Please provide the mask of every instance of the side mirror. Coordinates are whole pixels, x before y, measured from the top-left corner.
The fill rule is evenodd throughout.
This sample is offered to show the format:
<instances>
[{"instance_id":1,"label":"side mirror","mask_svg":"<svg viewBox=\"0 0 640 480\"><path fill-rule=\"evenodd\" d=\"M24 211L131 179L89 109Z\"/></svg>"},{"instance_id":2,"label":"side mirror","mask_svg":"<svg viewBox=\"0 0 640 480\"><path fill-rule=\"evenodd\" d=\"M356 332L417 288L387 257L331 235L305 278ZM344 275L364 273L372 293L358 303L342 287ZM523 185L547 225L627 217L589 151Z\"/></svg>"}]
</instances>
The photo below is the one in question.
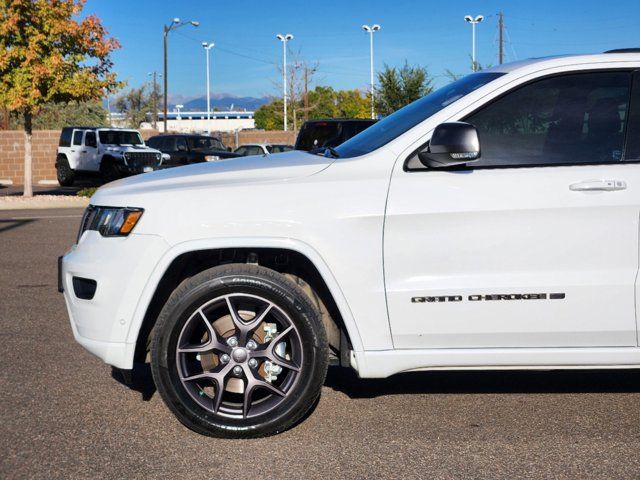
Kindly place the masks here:
<instances>
[{"instance_id":1,"label":"side mirror","mask_svg":"<svg viewBox=\"0 0 640 480\"><path fill-rule=\"evenodd\" d=\"M481 157L479 139L477 130L474 126L464 122L451 122L438 125L435 129L429 143L428 147L418 153L419 160L426 166L433 168L440 168L469 163L477 160Z\"/></svg>"},{"instance_id":2,"label":"side mirror","mask_svg":"<svg viewBox=\"0 0 640 480\"><path fill-rule=\"evenodd\" d=\"M228 146L230 147L228 147L225 149L229 152L232 152L232 147Z\"/></svg>"}]
</instances>

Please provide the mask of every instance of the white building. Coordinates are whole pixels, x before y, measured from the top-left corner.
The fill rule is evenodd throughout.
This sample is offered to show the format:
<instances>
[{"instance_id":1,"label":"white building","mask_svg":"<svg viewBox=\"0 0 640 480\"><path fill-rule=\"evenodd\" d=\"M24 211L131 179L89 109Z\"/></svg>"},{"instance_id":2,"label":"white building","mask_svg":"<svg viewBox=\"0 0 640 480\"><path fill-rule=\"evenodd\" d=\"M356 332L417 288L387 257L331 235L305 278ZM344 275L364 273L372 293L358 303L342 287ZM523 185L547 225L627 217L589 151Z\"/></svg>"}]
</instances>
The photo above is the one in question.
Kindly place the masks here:
<instances>
[{"instance_id":1,"label":"white building","mask_svg":"<svg viewBox=\"0 0 640 480\"><path fill-rule=\"evenodd\" d=\"M168 112L167 117L167 127L169 131L182 132L188 133L193 132L201 132L212 131L223 132L250 129L255 128L254 115L254 111L218 111L210 113L210 120L207 122L207 112ZM164 131L163 113L161 111L158 115L157 129L161 132ZM141 129L152 128L151 122L146 122L141 125Z\"/></svg>"}]
</instances>

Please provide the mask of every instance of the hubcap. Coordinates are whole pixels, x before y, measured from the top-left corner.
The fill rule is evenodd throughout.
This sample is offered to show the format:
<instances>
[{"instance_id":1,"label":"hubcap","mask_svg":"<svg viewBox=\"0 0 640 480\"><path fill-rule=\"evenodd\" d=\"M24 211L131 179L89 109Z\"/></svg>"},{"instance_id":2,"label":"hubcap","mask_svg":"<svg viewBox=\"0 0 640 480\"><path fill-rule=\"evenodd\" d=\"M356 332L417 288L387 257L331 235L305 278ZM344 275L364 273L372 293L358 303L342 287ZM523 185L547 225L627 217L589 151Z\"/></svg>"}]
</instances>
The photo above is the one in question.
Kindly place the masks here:
<instances>
[{"instance_id":1,"label":"hubcap","mask_svg":"<svg viewBox=\"0 0 640 480\"><path fill-rule=\"evenodd\" d=\"M232 357L235 362L240 363L244 363L248 358L248 353L246 349L241 347L238 347L233 349L232 353Z\"/></svg>"},{"instance_id":2,"label":"hubcap","mask_svg":"<svg viewBox=\"0 0 640 480\"><path fill-rule=\"evenodd\" d=\"M216 414L233 417L246 418L264 414L277 407L291 392L298 380L303 362L302 342L298 331L288 314L273 302L259 296L246 294L232 294L218 297L205 303L195 310L186 322L179 336L176 351L176 363L178 375L182 386L199 405Z\"/></svg>"}]
</instances>

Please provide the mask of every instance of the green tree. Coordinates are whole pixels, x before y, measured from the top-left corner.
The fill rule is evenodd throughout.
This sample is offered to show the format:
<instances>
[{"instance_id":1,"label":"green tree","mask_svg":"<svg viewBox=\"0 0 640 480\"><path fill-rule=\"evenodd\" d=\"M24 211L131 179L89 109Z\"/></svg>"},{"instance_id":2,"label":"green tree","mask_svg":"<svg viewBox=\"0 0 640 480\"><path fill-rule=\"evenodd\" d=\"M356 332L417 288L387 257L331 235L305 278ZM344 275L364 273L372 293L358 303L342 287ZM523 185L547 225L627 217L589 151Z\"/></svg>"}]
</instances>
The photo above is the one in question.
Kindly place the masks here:
<instances>
[{"instance_id":1,"label":"green tree","mask_svg":"<svg viewBox=\"0 0 640 480\"><path fill-rule=\"evenodd\" d=\"M271 102L260 107L254 113L255 126L259 129L270 130L279 130L283 129L284 122L283 109L283 101L280 99L276 99Z\"/></svg>"},{"instance_id":2,"label":"green tree","mask_svg":"<svg viewBox=\"0 0 640 480\"><path fill-rule=\"evenodd\" d=\"M112 69L111 53L120 46L115 39L107 37L107 33L100 20L93 15L78 19L84 5L84 0L0 0L0 106L22 115L25 145L24 170L24 196L32 196L32 138L33 118L45 104L95 100L101 98L105 91L113 91L120 86Z\"/></svg>"},{"instance_id":3,"label":"green tree","mask_svg":"<svg viewBox=\"0 0 640 480\"><path fill-rule=\"evenodd\" d=\"M353 90L344 90L336 92L336 102L334 116L340 118L370 118L370 98L368 95L364 95L359 90L355 89Z\"/></svg>"},{"instance_id":4,"label":"green tree","mask_svg":"<svg viewBox=\"0 0 640 480\"><path fill-rule=\"evenodd\" d=\"M153 86L144 85L138 88L133 88L119 96L115 101L114 106L117 111L125 115L127 125L131 128L139 128L141 123L147 120L147 115L153 116L153 106L154 102L153 93Z\"/></svg>"},{"instance_id":5,"label":"green tree","mask_svg":"<svg viewBox=\"0 0 640 480\"><path fill-rule=\"evenodd\" d=\"M74 101L67 103L52 103L44 104L37 115L33 120L33 128L38 129L51 130L64 128L64 126L73 125L107 126L107 110L102 106L101 101L97 101L78 102ZM24 124L24 119L22 115L14 114L10 123L10 128L15 129Z\"/></svg>"},{"instance_id":6,"label":"green tree","mask_svg":"<svg viewBox=\"0 0 640 480\"><path fill-rule=\"evenodd\" d=\"M378 86L376 89L376 111L381 115L386 116L416 100L430 93L433 89L433 81L428 74L426 68L418 66L414 67L410 67L406 59L404 65L399 68L389 66L385 64L383 70L378 73Z\"/></svg>"}]
</instances>

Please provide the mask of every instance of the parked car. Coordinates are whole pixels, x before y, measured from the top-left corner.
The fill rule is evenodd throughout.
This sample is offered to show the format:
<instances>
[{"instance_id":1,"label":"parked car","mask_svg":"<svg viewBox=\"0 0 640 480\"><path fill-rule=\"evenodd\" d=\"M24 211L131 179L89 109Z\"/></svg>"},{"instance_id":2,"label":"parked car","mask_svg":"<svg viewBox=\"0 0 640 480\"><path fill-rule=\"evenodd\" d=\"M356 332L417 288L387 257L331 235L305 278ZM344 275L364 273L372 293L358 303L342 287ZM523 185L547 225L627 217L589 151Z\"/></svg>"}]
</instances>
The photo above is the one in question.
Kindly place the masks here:
<instances>
[{"instance_id":1,"label":"parked car","mask_svg":"<svg viewBox=\"0 0 640 480\"><path fill-rule=\"evenodd\" d=\"M329 362L352 368L363 378L387 377L396 373L434 369L640 368L637 316L640 233L640 49L625 53L550 57L496 66L461 78L406 106L321 156L299 151L275 155L270 162L254 156L239 162L208 163L134 177L100 188L90 201L75 246L60 260L59 287L64 293L75 339L106 362L127 372L149 353L154 381L165 403L184 425L203 434L226 437L252 437L282 432L304 418L317 401Z\"/></svg>"},{"instance_id":2,"label":"parked car","mask_svg":"<svg viewBox=\"0 0 640 480\"><path fill-rule=\"evenodd\" d=\"M350 138L365 130L376 122L376 120L368 119L326 119L322 120L314 120L305 122L301 128L297 137L295 145L296 150L310 151L330 147L335 147L343 143Z\"/></svg>"},{"instance_id":3,"label":"parked car","mask_svg":"<svg viewBox=\"0 0 640 480\"><path fill-rule=\"evenodd\" d=\"M173 167L177 166L239 157L240 155L230 152L224 145L220 139L211 136L192 134L168 134L166 135L160 135L149 138L147 144L159 150L165 154L169 155L169 159L164 162L164 167Z\"/></svg>"},{"instance_id":4,"label":"parked car","mask_svg":"<svg viewBox=\"0 0 640 480\"><path fill-rule=\"evenodd\" d=\"M234 152L235 153L242 156L261 155L266 155L285 152L293 150L295 148L293 146L284 144L274 144L263 143L259 144L245 144L235 149Z\"/></svg>"},{"instance_id":5,"label":"parked car","mask_svg":"<svg viewBox=\"0 0 640 480\"><path fill-rule=\"evenodd\" d=\"M62 128L56 159L57 180L61 186L72 186L78 174L88 173L92 174L99 173L106 182L125 176L148 172L158 169L162 162L162 156L160 152L145 145L141 135L137 130L93 127L70 126Z\"/></svg>"}]
</instances>

